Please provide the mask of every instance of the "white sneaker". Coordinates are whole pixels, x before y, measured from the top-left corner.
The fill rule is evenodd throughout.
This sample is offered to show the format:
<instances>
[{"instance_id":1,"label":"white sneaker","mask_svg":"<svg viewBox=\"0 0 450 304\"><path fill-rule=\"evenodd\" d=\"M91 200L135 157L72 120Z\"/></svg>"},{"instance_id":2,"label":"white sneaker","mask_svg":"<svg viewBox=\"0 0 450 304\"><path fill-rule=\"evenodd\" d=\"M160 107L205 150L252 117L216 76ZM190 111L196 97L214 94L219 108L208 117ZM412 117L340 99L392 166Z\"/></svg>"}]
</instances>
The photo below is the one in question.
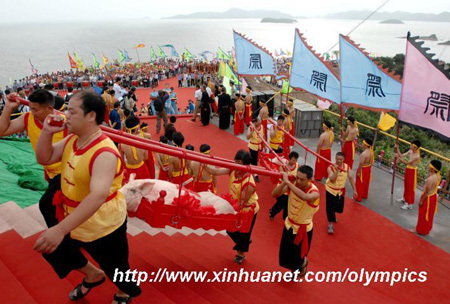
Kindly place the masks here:
<instances>
[{"instance_id":1,"label":"white sneaker","mask_svg":"<svg viewBox=\"0 0 450 304\"><path fill-rule=\"evenodd\" d=\"M403 210L412 210L413 209L412 205L406 203L400 208Z\"/></svg>"},{"instance_id":2,"label":"white sneaker","mask_svg":"<svg viewBox=\"0 0 450 304\"><path fill-rule=\"evenodd\" d=\"M395 201L400 202L406 203L403 198L398 199Z\"/></svg>"}]
</instances>

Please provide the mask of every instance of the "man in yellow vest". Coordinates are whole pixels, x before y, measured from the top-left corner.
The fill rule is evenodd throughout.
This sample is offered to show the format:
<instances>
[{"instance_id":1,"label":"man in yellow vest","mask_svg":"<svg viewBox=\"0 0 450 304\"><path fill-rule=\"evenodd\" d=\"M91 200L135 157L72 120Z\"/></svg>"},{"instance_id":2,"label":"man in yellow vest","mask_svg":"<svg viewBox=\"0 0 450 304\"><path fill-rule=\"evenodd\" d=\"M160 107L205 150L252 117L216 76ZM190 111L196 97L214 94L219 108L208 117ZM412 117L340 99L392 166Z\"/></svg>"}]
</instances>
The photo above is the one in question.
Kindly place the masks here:
<instances>
[{"instance_id":1,"label":"man in yellow vest","mask_svg":"<svg viewBox=\"0 0 450 304\"><path fill-rule=\"evenodd\" d=\"M125 197L118 191L122 186L124 164L115 145L101 130L100 126L104 120L105 110L105 102L95 93L85 91L73 95L69 102L66 126L71 135L56 144L52 144L53 135L61 131L64 127L50 126L46 119L36 147L36 155L38 163L45 165L61 162L61 191L55 195L56 213L59 223L41 234L34 247L36 251L44 253L44 257L52 266L60 278L66 277L71 271L76 270L85 275L84 281L69 293L70 300L82 299L91 289L105 282L105 275L119 288L114 297L114 303L129 303L132 297L138 296L141 292L140 288L133 282L124 278L130 270L128 259L128 244L126 235L127 215ZM80 250L83 247L99 265L101 270L89 262Z\"/></svg>"},{"instance_id":2,"label":"man in yellow vest","mask_svg":"<svg viewBox=\"0 0 450 304\"><path fill-rule=\"evenodd\" d=\"M276 198L276 202L269 211L269 216L270 220L274 220L275 216L280 212L283 211L283 220L285 220L287 216L288 198L287 190L286 192L277 197ZM296 176L299 166L298 160L299 156L298 152L292 151L289 155L289 160L284 164L278 164L281 166L280 171L281 172L283 171L288 173L290 175ZM282 180L279 181L282 182Z\"/></svg>"},{"instance_id":3,"label":"man in yellow vest","mask_svg":"<svg viewBox=\"0 0 450 304\"><path fill-rule=\"evenodd\" d=\"M261 123L261 118L259 117L252 119L253 126L248 128L246 136L249 141L248 146L251 157L251 164L258 167L258 161L259 151L262 150L262 142L261 138L264 138L264 130ZM260 182L259 176L255 174L254 177L256 182Z\"/></svg>"},{"instance_id":4,"label":"man in yellow vest","mask_svg":"<svg viewBox=\"0 0 450 304\"><path fill-rule=\"evenodd\" d=\"M246 258L245 253L249 251L249 247L251 243L251 235L255 222L257 213L259 210L258 196L256 192L256 186L255 181L251 173L223 168L218 168L211 166L206 166L205 170L211 174L216 175L229 175L229 191L233 198L237 200L242 212L248 212L252 210L254 211L254 215L250 229L248 233L244 233L239 231L232 232L226 231L235 244L232 250L236 250L236 254L234 260L237 264L241 265L245 258ZM243 150L239 150L236 154L234 159L235 163L246 166L251 164L251 157L248 151Z\"/></svg>"},{"instance_id":5,"label":"man in yellow vest","mask_svg":"<svg viewBox=\"0 0 450 304\"><path fill-rule=\"evenodd\" d=\"M284 132L281 130L284 129L285 118L283 115L279 115L277 120L277 124L272 126L272 128L270 132L270 146L275 152L279 154L283 153L283 148L282 148L284 140Z\"/></svg>"},{"instance_id":6,"label":"man in yellow vest","mask_svg":"<svg viewBox=\"0 0 450 304\"><path fill-rule=\"evenodd\" d=\"M351 172L349 165L344 162L345 158L345 154L342 152L338 152L336 155L336 165L329 165L327 169L328 174L328 178L325 185L326 187L326 210L328 222L328 234L334 234L333 223L337 223L336 213L343 213L344 207L345 195L346 191L345 187L347 179L347 177L350 182L351 186L353 190L353 198L358 196L356 189L355 181ZM339 166L344 169L344 171L338 170Z\"/></svg>"},{"instance_id":7,"label":"man in yellow vest","mask_svg":"<svg viewBox=\"0 0 450 304\"><path fill-rule=\"evenodd\" d=\"M312 182L313 170L310 166L304 165L298 169L295 183L291 183L286 172L283 173L283 181L273 189L272 196L276 197L288 190L288 217L285 219L282 237L280 245L279 260L280 266L289 269L294 272L299 271L300 276L305 276L307 269L308 261L306 257L309 251L313 234L313 220L314 214L319 210L320 194L318 189Z\"/></svg>"},{"instance_id":8,"label":"man in yellow vest","mask_svg":"<svg viewBox=\"0 0 450 304\"><path fill-rule=\"evenodd\" d=\"M10 115L21 104L10 97L6 99L4 111L0 117L0 137L6 136L26 131L33 149L36 151L36 145L42 130L44 120L49 115L55 114L54 106L55 100L54 96L48 91L39 89L33 92L28 98L30 111L11 121L10 120ZM39 208L43 216L48 227L52 227L58 223L55 216L55 208L52 204L53 197L56 191L60 189L61 162L57 162L53 164L44 166L45 177L49 185L46 191L39 201ZM53 142L55 143L62 140L67 134L67 130L61 130L53 136Z\"/></svg>"}]
</instances>

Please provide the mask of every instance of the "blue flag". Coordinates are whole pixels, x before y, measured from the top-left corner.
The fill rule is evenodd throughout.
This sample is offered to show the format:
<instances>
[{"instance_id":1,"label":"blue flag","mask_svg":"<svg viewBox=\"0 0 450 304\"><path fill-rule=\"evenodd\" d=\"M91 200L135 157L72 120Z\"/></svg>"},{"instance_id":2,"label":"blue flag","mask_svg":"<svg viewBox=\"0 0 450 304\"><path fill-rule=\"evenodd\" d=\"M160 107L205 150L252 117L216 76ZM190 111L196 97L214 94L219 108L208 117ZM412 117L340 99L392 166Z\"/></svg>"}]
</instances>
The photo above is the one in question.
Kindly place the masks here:
<instances>
[{"instance_id":1,"label":"blue flag","mask_svg":"<svg viewBox=\"0 0 450 304\"><path fill-rule=\"evenodd\" d=\"M393 110L398 111L400 106L400 99L402 86L400 82L381 69L361 50L351 41L347 37L340 35L341 76L342 102L348 104L358 107L367 108L373 110Z\"/></svg>"},{"instance_id":2,"label":"blue flag","mask_svg":"<svg viewBox=\"0 0 450 304\"><path fill-rule=\"evenodd\" d=\"M290 79L290 85L295 88L299 88L335 103L340 103L340 84L337 76L320 58L317 54L315 54L307 44L302 35L297 28L295 35L294 51L293 55Z\"/></svg>"},{"instance_id":3,"label":"blue flag","mask_svg":"<svg viewBox=\"0 0 450 304\"><path fill-rule=\"evenodd\" d=\"M264 49L242 35L234 31L234 40L237 66L237 70L238 74L251 76L254 75L277 75L276 68L276 64L273 57L268 51Z\"/></svg>"}]
</instances>

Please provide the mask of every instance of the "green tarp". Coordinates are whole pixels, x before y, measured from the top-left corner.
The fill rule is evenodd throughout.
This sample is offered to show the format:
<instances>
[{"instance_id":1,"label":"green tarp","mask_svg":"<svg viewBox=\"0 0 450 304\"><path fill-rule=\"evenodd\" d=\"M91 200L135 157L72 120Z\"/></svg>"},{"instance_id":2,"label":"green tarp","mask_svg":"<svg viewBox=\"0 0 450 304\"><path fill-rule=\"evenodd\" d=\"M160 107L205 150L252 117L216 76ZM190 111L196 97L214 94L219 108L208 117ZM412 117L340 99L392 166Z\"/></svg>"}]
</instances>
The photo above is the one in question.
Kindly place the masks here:
<instances>
[{"instance_id":1,"label":"green tarp","mask_svg":"<svg viewBox=\"0 0 450 304\"><path fill-rule=\"evenodd\" d=\"M47 187L47 183L44 178L44 168L36 163L35 155L31 147L30 141L19 140L12 138L0 140L0 183L1 187L0 194L0 204L10 201L13 201L23 208L38 203L40 198Z\"/></svg>"}]
</instances>

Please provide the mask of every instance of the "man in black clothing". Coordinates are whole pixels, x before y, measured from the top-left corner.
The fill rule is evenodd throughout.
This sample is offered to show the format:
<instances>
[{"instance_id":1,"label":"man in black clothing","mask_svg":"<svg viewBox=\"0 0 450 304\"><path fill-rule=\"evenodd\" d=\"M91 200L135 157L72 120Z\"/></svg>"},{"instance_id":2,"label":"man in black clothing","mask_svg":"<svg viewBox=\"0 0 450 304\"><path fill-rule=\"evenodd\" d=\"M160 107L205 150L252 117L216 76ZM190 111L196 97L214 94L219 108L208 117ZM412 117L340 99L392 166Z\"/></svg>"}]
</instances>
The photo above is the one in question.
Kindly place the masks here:
<instances>
[{"instance_id":1,"label":"man in black clothing","mask_svg":"<svg viewBox=\"0 0 450 304\"><path fill-rule=\"evenodd\" d=\"M210 115L211 111L210 106L210 98L206 90L206 85L202 85L201 89L202 93L201 102L200 108L201 106L201 121L204 126L208 125L210 120Z\"/></svg>"},{"instance_id":2,"label":"man in black clothing","mask_svg":"<svg viewBox=\"0 0 450 304\"><path fill-rule=\"evenodd\" d=\"M222 129L228 129L230 125L230 116L231 98L229 94L227 94L226 89L227 88L223 87L221 88L222 92L223 93L218 96L218 104L219 124L219 128Z\"/></svg>"}]
</instances>

